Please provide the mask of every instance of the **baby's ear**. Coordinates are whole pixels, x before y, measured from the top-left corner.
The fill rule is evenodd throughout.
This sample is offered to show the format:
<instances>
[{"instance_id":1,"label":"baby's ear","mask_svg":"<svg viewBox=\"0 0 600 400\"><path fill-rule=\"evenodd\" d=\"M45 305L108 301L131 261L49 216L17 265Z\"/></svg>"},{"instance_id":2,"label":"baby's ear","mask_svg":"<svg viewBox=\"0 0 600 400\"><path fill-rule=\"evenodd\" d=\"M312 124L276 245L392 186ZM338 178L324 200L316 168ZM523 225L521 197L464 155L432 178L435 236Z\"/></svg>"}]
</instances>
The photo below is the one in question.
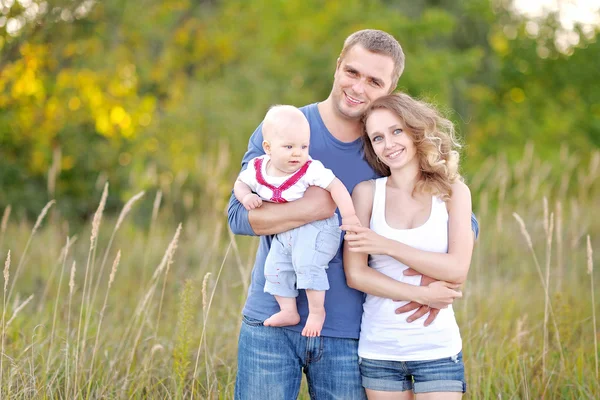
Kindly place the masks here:
<instances>
[{"instance_id":1,"label":"baby's ear","mask_svg":"<svg viewBox=\"0 0 600 400\"><path fill-rule=\"evenodd\" d=\"M263 149L267 155L270 155L271 149L271 145L269 141L265 140L263 140L262 145Z\"/></svg>"}]
</instances>

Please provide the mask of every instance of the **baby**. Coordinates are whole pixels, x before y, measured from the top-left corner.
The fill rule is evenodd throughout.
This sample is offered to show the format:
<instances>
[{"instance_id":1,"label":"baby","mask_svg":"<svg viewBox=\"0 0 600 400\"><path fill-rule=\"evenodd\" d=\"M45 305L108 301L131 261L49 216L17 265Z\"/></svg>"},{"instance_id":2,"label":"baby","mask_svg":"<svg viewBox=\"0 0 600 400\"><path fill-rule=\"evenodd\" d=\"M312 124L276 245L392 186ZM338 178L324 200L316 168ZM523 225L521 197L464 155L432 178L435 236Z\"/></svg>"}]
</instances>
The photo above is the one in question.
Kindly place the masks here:
<instances>
[{"instance_id":1,"label":"baby","mask_svg":"<svg viewBox=\"0 0 600 400\"><path fill-rule=\"evenodd\" d=\"M341 181L319 161L311 159L309 155L310 129L308 121L302 112L293 106L280 105L272 107L267 113L262 126L264 155L251 160L245 170L241 172L234 185L234 194L247 210L251 210L261 206L263 201L283 203L301 198L309 186L319 186L329 191L339 210L345 225L360 225L349 193ZM309 313L302 335L312 337L320 335L325 318L324 300L329 284L325 270L339 249L341 233L338 217L334 214L331 218L310 223L275 236L265 263L264 272L266 281L264 291L274 295L281 310L264 321L264 326L286 326L298 324L300 320L295 299L299 289L305 289L309 307Z\"/></svg>"}]
</instances>

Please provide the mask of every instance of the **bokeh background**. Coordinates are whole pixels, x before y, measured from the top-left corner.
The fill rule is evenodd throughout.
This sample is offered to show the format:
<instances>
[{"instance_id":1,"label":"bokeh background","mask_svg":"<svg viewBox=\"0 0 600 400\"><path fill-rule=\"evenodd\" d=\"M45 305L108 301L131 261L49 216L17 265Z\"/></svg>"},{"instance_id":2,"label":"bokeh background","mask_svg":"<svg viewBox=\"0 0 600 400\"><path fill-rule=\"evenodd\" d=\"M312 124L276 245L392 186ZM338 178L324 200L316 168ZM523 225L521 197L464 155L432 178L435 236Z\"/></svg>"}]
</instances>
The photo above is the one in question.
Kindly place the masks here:
<instances>
[{"instance_id":1,"label":"bokeh background","mask_svg":"<svg viewBox=\"0 0 600 400\"><path fill-rule=\"evenodd\" d=\"M463 332L470 398L599 398L597 301L594 296L594 248L600 252L600 221L594 216L600 204L600 42L600 1L450 0L377 1L105 0L0 0L0 208L2 215L0 254L5 263L0 393L21 397L158 397L231 398L234 379L237 332L257 239L232 237L227 228L225 207L249 137L271 104L305 105L328 97L336 61L345 37L357 29L378 28L393 34L403 46L408 62L397 89L437 104L455 122L463 142L462 169L482 228L464 297L455 307Z\"/></svg>"}]
</instances>

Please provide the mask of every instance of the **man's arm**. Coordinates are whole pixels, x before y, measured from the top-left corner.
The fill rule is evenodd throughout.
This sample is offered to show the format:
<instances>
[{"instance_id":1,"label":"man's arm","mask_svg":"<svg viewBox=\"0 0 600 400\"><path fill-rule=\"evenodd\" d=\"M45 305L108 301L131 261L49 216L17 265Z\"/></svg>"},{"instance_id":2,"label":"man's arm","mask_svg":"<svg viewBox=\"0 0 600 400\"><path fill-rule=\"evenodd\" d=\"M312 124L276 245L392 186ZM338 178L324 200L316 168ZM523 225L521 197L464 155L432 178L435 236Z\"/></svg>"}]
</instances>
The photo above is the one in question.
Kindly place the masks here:
<instances>
[{"instance_id":1,"label":"man's arm","mask_svg":"<svg viewBox=\"0 0 600 400\"><path fill-rule=\"evenodd\" d=\"M315 187L311 187L305 193L303 198L289 203L277 204L264 202L262 206L248 212L232 192L228 208L228 221L230 228L234 234L247 235L271 235L287 231L313 221L327 218L333 215L336 207L328 191ZM249 161L256 157L264 154L262 147L262 123L255 131L249 140L248 149L242 160L242 171L246 168Z\"/></svg>"}]
</instances>

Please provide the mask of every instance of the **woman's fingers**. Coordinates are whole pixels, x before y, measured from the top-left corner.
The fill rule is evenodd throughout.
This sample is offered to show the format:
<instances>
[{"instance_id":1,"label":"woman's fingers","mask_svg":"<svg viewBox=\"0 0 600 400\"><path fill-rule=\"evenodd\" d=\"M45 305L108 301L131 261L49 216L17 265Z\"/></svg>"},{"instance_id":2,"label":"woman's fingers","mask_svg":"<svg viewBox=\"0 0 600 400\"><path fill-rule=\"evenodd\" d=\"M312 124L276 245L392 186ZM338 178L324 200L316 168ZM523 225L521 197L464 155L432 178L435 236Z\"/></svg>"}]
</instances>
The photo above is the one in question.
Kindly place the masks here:
<instances>
[{"instance_id":1,"label":"woman's fingers","mask_svg":"<svg viewBox=\"0 0 600 400\"><path fill-rule=\"evenodd\" d=\"M445 286L452 289L457 289L461 287L461 284L455 283L444 282L442 281L444 285Z\"/></svg>"},{"instance_id":2,"label":"woman's fingers","mask_svg":"<svg viewBox=\"0 0 600 400\"><path fill-rule=\"evenodd\" d=\"M369 228L357 225L341 225L340 228L341 230L354 232L357 233L365 232L369 230Z\"/></svg>"}]
</instances>

